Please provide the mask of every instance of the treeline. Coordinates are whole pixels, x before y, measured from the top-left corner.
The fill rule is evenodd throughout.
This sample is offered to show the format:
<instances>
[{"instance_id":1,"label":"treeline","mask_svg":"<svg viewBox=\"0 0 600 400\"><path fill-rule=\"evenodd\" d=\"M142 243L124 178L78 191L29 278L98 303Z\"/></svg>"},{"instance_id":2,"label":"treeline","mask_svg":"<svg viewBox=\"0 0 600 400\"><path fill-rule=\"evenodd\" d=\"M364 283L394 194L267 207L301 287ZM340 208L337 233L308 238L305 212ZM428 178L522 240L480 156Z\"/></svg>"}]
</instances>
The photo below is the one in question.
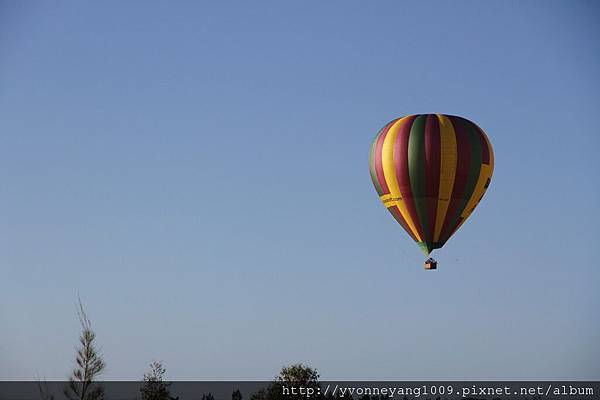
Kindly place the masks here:
<instances>
[{"instance_id":1,"label":"treeline","mask_svg":"<svg viewBox=\"0 0 600 400\"><path fill-rule=\"evenodd\" d=\"M106 367L106 363L98 350L97 339L90 320L87 315L80 299L78 297L77 310L77 316L81 325L81 329L75 355L75 366L63 388L60 382L53 382L52 386L55 392L50 391L48 382L42 381L37 382L41 400L56 400L54 393L62 391L65 398L69 400L107 400L104 385L100 378ZM302 364L294 364L282 368L278 374L271 382L265 383L261 390L259 384L245 395L238 389L232 391L230 400L390 400L390 396L365 394L360 396L345 395L339 391L335 396L332 391L326 392L319 381L320 376L317 370ZM172 383L165 380L166 369L161 361L154 361L149 364L149 369L139 382L139 386L135 386L134 391L140 394L134 400L179 400L179 396L172 394ZM213 394L209 392L195 395L191 400L216 400ZM430 397L426 394L414 396L426 400L433 398L439 400L440 396ZM392 400L408 400L406 396L399 393ZM303 388L303 392L293 392L291 388ZM219 400L224 400L221 392ZM116 400L127 400L120 398Z\"/></svg>"},{"instance_id":2,"label":"treeline","mask_svg":"<svg viewBox=\"0 0 600 400\"><path fill-rule=\"evenodd\" d=\"M63 390L64 396L69 400L104 400L106 395L100 378L107 365L98 350L97 339L90 320L87 315L80 299L78 297L77 310L77 315L81 325L81 329L75 355L75 366L71 372ZM282 400L307 399L307 395L284 394L284 387L291 387L311 389L312 394L309 400L335 400L339 398L330 394L326 396L321 394L319 380L319 374L316 369L300 364L294 364L282 368L278 375L264 388L249 395L248 400ZM180 400L171 394L171 383L164 380L166 369L161 361L152 361L149 370L143 375L139 391L141 400ZM45 381L37 381L41 400L56 400L48 385ZM234 390L231 395L231 400L244 400L242 393L238 390ZM213 393L205 393L196 400L215 400ZM378 400L367 395L358 400Z\"/></svg>"}]
</instances>

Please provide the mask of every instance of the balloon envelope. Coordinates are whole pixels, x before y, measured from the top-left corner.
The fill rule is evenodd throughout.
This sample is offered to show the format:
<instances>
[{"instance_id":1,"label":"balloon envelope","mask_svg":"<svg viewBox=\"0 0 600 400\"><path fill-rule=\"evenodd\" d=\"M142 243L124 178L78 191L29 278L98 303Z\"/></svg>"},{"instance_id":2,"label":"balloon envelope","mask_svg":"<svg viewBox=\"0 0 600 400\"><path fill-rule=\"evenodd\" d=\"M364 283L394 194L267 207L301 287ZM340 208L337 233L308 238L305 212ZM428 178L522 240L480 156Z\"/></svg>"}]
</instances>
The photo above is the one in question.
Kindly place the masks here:
<instances>
[{"instance_id":1,"label":"balloon envelope","mask_svg":"<svg viewBox=\"0 0 600 400\"><path fill-rule=\"evenodd\" d=\"M472 122L462 117L439 114L419 114L396 119L383 126L372 143L369 160L371 178L380 198L390 213L427 255L434 249L441 248L471 214L482 198L490 183L494 166L494 157L491 143L482 129Z\"/></svg>"}]
</instances>

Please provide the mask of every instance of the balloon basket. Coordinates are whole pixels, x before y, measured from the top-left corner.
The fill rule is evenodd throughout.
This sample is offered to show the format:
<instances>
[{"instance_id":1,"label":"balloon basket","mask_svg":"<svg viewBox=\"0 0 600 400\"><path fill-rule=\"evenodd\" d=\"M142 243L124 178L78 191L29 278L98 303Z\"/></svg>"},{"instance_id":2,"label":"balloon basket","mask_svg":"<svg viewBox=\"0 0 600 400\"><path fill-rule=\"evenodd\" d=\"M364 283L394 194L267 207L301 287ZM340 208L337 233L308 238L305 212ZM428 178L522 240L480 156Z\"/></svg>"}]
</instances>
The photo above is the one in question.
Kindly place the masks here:
<instances>
[{"instance_id":1,"label":"balloon basket","mask_svg":"<svg viewBox=\"0 0 600 400\"><path fill-rule=\"evenodd\" d=\"M424 264L424 269L429 270L436 270L437 268L437 262L434 260L430 258L431 259L426 260Z\"/></svg>"}]
</instances>

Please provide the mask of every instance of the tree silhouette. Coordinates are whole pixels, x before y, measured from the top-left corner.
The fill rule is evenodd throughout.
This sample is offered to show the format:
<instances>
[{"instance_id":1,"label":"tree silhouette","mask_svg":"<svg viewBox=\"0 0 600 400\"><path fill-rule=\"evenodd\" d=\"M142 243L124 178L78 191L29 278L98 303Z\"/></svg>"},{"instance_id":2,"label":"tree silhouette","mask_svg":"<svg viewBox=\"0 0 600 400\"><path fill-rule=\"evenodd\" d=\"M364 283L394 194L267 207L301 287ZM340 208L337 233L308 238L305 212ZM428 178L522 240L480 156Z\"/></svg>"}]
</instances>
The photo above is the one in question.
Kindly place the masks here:
<instances>
[{"instance_id":1,"label":"tree silhouette","mask_svg":"<svg viewBox=\"0 0 600 400\"><path fill-rule=\"evenodd\" d=\"M55 399L54 395L50 392L47 381L44 379L43 381L39 379L37 379L37 385L40 397L41 400L53 400Z\"/></svg>"},{"instance_id":2,"label":"tree silhouette","mask_svg":"<svg viewBox=\"0 0 600 400\"><path fill-rule=\"evenodd\" d=\"M75 361L76 365L72 372L64 391L65 396L70 400L102 400L104 397L104 388L95 382L98 377L104 370L105 364L100 354L98 353L95 342L96 336L92 328L91 323L86 314L80 298L78 296L78 306L77 313L82 329L79 339L79 344L77 348Z\"/></svg>"},{"instance_id":3,"label":"tree silhouette","mask_svg":"<svg viewBox=\"0 0 600 400\"><path fill-rule=\"evenodd\" d=\"M320 375L318 374L317 370L303 364L299 363L282 368L279 374L274 380L279 383L284 383L288 385L317 388L319 384L319 379Z\"/></svg>"},{"instance_id":4,"label":"tree silhouette","mask_svg":"<svg viewBox=\"0 0 600 400\"><path fill-rule=\"evenodd\" d=\"M150 365L150 371L144 375L143 379L144 383L140 389L142 400L173 400L177 399L170 396L170 387L171 383L164 382L163 377L166 371L166 370L160 361L153 361Z\"/></svg>"},{"instance_id":5,"label":"tree silhouette","mask_svg":"<svg viewBox=\"0 0 600 400\"><path fill-rule=\"evenodd\" d=\"M317 370L303 364L299 363L282 368L280 372L266 389L262 389L252 395L250 400L288 400L301 399L306 400L306 396L298 394L294 395L290 393L284 394L284 390L289 390L294 386L298 391L300 387L305 390L309 388L314 390L312 398L319 399L319 391L320 387L319 382L319 375Z\"/></svg>"},{"instance_id":6,"label":"tree silhouette","mask_svg":"<svg viewBox=\"0 0 600 400\"><path fill-rule=\"evenodd\" d=\"M242 395L239 389L234 390L232 393L231 399L234 400L242 400Z\"/></svg>"}]
</instances>

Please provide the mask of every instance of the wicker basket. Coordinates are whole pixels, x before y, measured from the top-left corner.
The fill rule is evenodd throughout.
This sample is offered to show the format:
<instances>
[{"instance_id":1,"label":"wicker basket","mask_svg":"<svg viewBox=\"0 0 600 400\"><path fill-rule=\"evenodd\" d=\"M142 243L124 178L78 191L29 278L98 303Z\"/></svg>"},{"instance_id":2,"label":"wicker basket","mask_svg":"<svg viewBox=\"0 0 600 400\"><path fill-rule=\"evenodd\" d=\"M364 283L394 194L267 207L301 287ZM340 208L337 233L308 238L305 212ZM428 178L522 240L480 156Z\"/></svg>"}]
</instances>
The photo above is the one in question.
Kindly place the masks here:
<instances>
[{"instance_id":1,"label":"wicker basket","mask_svg":"<svg viewBox=\"0 0 600 400\"><path fill-rule=\"evenodd\" d=\"M429 270L433 270L437 269L437 262L435 261L426 261L424 264L424 269Z\"/></svg>"}]
</instances>

